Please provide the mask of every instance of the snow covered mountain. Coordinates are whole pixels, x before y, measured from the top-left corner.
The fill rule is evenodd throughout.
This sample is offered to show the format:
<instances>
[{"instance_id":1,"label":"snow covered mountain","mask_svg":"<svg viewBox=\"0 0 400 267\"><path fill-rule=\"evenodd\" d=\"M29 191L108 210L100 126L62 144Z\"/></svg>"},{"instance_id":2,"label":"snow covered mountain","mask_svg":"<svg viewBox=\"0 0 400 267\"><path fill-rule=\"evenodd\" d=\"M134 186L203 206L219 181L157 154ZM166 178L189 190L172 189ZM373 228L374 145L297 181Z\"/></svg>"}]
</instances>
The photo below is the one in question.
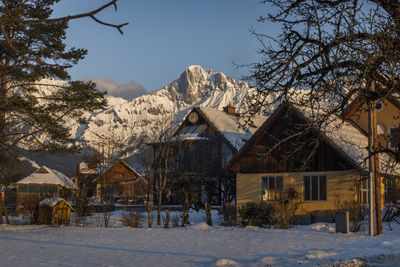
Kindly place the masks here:
<instances>
[{"instance_id":1,"label":"snow covered mountain","mask_svg":"<svg viewBox=\"0 0 400 267\"><path fill-rule=\"evenodd\" d=\"M114 137L123 142L125 147L134 147L136 144L152 140L156 135L160 133L160 129L171 123L178 124L183 117L188 113L193 106L200 106L221 109L229 104L237 108L237 112L241 113L245 111L248 104L248 95L250 88L246 82L238 81L226 76L222 73L218 73L211 70L205 71L201 66L190 66L182 73L178 79L161 89L133 99L129 101L122 99L109 99L111 106L107 109L90 116L86 123L78 127L71 125L71 130L75 129L74 136L89 146L94 144L99 138L99 136Z\"/></svg>"},{"instance_id":2,"label":"snow covered mountain","mask_svg":"<svg viewBox=\"0 0 400 267\"><path fill-rule=\"evenodd\" d=\"M238 113L246 112L248 104L250 88L249 84L243 81L237 81L220 73L211 70L205 71L202 67L194 65L189 67L181 74L179 78L163 88L135 98L128 101L120 97L107 96L109 107L94 114L86 114L87 119L84 124L79 124L72 120L66 121L73 137L86 146L95 146L103 137L114 139L121 143L126 156L130 156L135 150L138 144L142 144L156 139L163 129L171 125L177 125L194 106L221 109L229 104L235 107ZM71 156L47 155L40 157L27 154L26 157L40 165L44 164L49 167L65 173L70 177L74 175L76 164L84 158L83 153ZM49 90L52 83L63 83L62 81L48 80L43 91ZM134 156L129 159L129 163L136 167L136 160Z\"/></svg>"}]
</instances>

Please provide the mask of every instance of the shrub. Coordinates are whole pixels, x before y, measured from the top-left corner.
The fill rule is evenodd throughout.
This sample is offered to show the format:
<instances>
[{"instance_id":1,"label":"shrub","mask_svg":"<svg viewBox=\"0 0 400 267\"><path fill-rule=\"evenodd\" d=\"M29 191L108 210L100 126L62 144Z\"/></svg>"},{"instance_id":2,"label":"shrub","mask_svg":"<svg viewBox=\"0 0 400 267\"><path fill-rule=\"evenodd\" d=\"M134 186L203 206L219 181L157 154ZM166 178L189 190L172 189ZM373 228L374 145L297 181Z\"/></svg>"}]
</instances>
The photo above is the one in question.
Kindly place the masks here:
<instances>
[{"instance_id":1,"label":"shrub","mask_svg":"<svg viewBox=\"0 0 400 267\"><path fill-rule=\"evenodd\" d=\"M258 226L262 227L274 225L273 210L273 204L266 202L260 202L258 203L254 202L250 202L239 208L238 213L242 219L241 224L245 226Z\"/></svg>"},{"instance_id":2,"label":"shrub","mask_svg":"<svg viewBox=\"0 0 400 267\"><path fill-rule=\"evenodd\" d=\"M234 225L236 218L236 209L233 205L232 207L230 202L226 202L222 208L221 207L220 213L222 216L224 220L223 224L222 225L226 226L230 226Z\"/></svg>"},{"instance_id":3,"label":"shrub","mask_svg":"<svg viewBox=\"0 0 400 267\"><path fill-rule=\"evenodd\" d=\"M180 215L178 213L174 213L174 215L172 217L172 227L174 228L179 227L180 223Z\"/></svg>"},{"instance_id":4,"label":"shrub","mask_svg":"<svg viewBox=\"0 0 400 267\"><path fill-rule=\"evenodd\" d=\"M136 211L132 211L130 212L124 211L121 215L121 219L123 226L128 226L133 228L137 228L139 226L139 222L141 217L141 213Z\"/></svg>"},{"instance_id":5,"label":"shrub","mask_svg":"<svg viewBox=\"0 0 400 267\"><path fill-rule=\"evenodd\" d=\"M301 200L298 196L298 192L292 187L286 187L281 191L280 197L277 201L273 202L274 210L273 216L276 221L277 228L282 228L286 229L295 223L295 214L298 208L301 204Z\"/></svg>"}]
</instances>

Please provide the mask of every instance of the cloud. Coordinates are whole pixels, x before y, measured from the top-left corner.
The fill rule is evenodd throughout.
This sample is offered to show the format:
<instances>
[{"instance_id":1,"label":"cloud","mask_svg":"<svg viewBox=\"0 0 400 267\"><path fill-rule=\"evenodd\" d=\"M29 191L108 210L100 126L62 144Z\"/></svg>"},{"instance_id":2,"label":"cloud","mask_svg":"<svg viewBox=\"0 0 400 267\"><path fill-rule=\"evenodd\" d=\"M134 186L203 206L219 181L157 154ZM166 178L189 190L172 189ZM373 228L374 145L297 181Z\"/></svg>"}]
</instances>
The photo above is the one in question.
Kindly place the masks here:
<instances>
[{"instance_id":1,"label":"cloud","mask_svg":"<svg viewBox=\"0 0 400 267\"><path fill-rule=\"evenodd\" d=\"M96 78L90 78L86 79L89 80L97 84L97 88L102 92L107 91L109 95L115 96L117 97L121 97L128 100L142 95L148 92L146 90L142 85L134 81L130 81L128 84L119 85L112 79L108 79L95 77Z\"/></svg>"}]
</instances>

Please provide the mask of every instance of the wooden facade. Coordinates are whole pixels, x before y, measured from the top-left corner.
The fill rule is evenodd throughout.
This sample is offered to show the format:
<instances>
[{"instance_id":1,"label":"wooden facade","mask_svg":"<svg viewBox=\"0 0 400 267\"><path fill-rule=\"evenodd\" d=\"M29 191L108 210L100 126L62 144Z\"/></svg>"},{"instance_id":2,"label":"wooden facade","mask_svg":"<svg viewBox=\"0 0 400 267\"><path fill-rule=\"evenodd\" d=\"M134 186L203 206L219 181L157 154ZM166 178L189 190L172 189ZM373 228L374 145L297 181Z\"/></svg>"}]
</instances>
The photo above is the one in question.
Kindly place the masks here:
<instances>
[{"instance_id":1,"label":"wooden facade","mask_svg":"<svg viewBox=\"0 0 400 267\"><path fill-rule=\"evenodd\" d=\"M126 203L137 204L143 203L144 198L147 192L147 180L138 173L123 160L117 159L105 173L101 174L97 174L95 166L92 166L93 171L87 173L81 172L79 166L78 167L76 179L76 184L81 188L86 191L88 197L97 196L101 196L102 187L112 187L113 194L116 201L121 201Z\"/></svg>"},{"instance_id":2,"label":"wooden facade","mask_svg":"<svg viewBox=\"0 0 400 267\"><path fill-rule=\"evenodd\" d=\"M400 134L398 133L400 125L400 101L393 96L389 96L388 98L382 101L377 103L376 112L377 116L378 134L378 142L383 148L387 148L391 146L396 147L400 144ZM344 112L344 118L349 121L353 123L354 126L358 128L365 133L369 132L368 131L368 114L366 106L361 99L356 99L350 104Z\"/></svg>"},{"instance_id":3,"label":"wooden facade","mask_svg":"<svg viewBox=\"0 0 400 267\"><path fill-rule=\"evenodd\" d=\"M379 146L379 149L391 149L399 151L400 145L400 102L398 96L391 95L382 101L378 102L376 108L377 126L377 138ZM367 136L368 128L368 114L366 105L361 98L356 98L345 110L343 115L346 120L350 122ZM400 177L391 176L383 176L383 180L385 191L385 203L391 202L395 202L400 199Z\"/></svg>"},{"instance_id":4,"label":"wooden facade","mask_svg":"<svg viewBox=\"0 0 400 267\"><path fill-rule=\"evenodd\" d=\"M39 204L39 217L38 215L39 224L67 225L69 225L70 221L70 215L71 211L74 211L73 207L69 203L63 199L58 197L56 198L51 198L43 199Z\"/></svg>"},{"instance_id":5,"label":"wooden facade","mask_svg":"<svg viewBox=\"0 0 400 267\"><path fill-rule=\"evenodd\" d=\"M76 188L73 182L67 177L63 174L56 171L43 166L27 177L21 180L16 184L17 196L17 209L22 206L29 206L32 208L37 205L38 202L46 198L61 197L67 200L72 200L74 196L74 192Z\"/></svg>"},{"instance_id":6,"label":"wooden facade","mask_svg":"<svg viewBox=\"0 0 400 267\"><path fill-rule=\"evenodd\" d=\"M195 181L199 181L199 187L203 188L202 191L201 202L207 201L212 204L221 204L221 187L219 175L222 169L238 150L234 143L226 137L225 133L234 134L239 130L238 120L239 116L233 107L227 107L222 111L215 109L208 109L200 107L195 107L184 120L168 142L157 143L153 143L154 155L155 162L162 160L161 151L167 146L171 146L173 156L169 159L168 165L169 179L169 184L176 180L185 176ZM229 127L223 128L224 132L218 127L219 119L224 119L230 123ZM174 203L174 199L168 198L167 202Z\"/></svg>"}]
</instances>

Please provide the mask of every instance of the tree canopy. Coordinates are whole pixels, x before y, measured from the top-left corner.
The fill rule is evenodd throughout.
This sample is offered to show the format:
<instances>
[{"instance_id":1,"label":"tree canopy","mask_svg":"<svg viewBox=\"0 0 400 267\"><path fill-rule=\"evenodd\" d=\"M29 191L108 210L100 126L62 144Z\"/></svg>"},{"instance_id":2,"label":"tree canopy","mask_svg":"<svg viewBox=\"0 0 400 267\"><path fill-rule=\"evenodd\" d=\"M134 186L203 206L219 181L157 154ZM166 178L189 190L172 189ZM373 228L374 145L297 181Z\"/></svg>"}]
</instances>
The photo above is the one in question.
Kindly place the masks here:
<instances>
[{"instance_id":1,"label":"tree canopy","mask_svg":"<svg viewBox=\"0 0 400 267\"><path fill-rule=\"evenodd\" d=\"M66 151L73 151L77 148L67 126L69 121L75 120L80 122L84 121L85 112L91 113L106 106L106 101L103 93L96 89L96 85L91 82L71 81L68 71L71 67L79 62L87 54L87 50L73 47L68 49L65 43L69 20L89 17L97 23L116 28L122 33L121 28L128 23L118 25L110 24L96 18L96 14L111 6L116 7L117 0L110 1L90 12L57 18L52 17L53 5L60 0L2 0L0 4L0 160L2 168L18 146L33 151L40 151L44 150L57 152ZM4 167L0 172L3 176Z\"/></svg>"}]
</instances>

